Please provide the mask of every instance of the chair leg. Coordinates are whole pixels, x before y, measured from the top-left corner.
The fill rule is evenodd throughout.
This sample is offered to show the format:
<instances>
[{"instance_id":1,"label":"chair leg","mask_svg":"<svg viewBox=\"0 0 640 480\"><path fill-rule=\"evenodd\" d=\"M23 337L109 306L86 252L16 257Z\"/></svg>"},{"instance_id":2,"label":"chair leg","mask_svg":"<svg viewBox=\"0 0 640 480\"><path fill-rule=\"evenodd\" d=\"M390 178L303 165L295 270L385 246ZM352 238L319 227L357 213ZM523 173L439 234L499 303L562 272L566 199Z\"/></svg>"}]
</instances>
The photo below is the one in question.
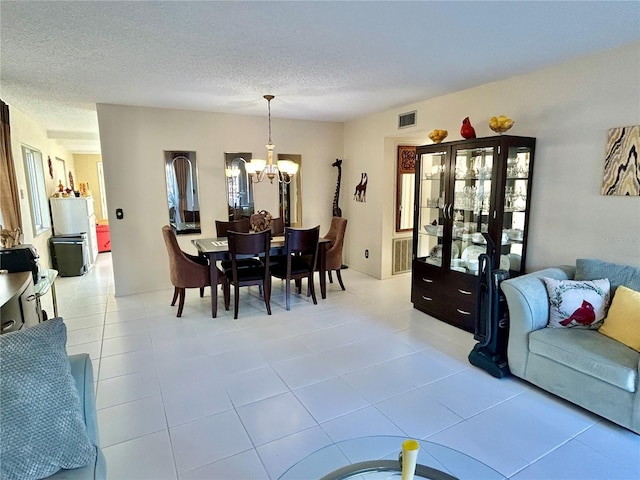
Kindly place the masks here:
<instances>
[{"instance_id":1,"label":"chair leg","mask_svg":"<svg viewBox=\"0 0 640 480\"><path fill-rule=\"evenodd\" d=\"M239 301L239 286L236 284L234 284L234 319L238 319Z\"/></svg>"},{"instance_id":2,"label":"chair leg","mask_svg":"<svg viewBox=\"0 0 640 480\"><path fill-rule=\"evenodd\" d=\"M224 301L225 310L229 311L230 307L230 284L229 282L225 282L222 286L223 291Z\"/></svg>"},{"instance_id":3,"label":"chair leg","mask_svg":"<svg viewBox=\"0 0 640 480\"><path fill-rule=\"evenodd\" d=\"M329 281L329 283L333 283L333 280L331 270L327 270Z\"/></svg>"},{"instance_id":4,"label":"chair leg","mask_svg":"<svg viewBox=\"0 0 640 480\"><path fill-rule=\"evenodd\" d=\"M183 309L185 297L185 293L186 289L184 288L180 288L179 297L179 304L178 308L177 317L181 317Z\"/></svg>"},{"instance_id":5,"label":"chair leg","mask_svg":"<svg viewBox=\"0 0 640 480\"><path fill-rule=\"evenodd\" d=\"M267 311L268 315L271 315L270 299L271 291L271 278L269 277L264 283L264 298Z\"/></svg>"},{"instance_id":6,"label":"chair leg","mask_svg":"<svg viewBox=\"0 0 640 480\"><path fill-rule=\"evenodd\" d=\"M202 298L204 295L204 287L200 287L200 297Z\"/></svg>"},{"instance_id":7,"label":"chair leg","mask_svg":"<svg viewBox=\"0 0 640 480\"><path fill-rule=\"evenodd\" d=\"M343 291L346 290L343 283L341 276L341 274L340 270L336 270L336 276L338 280L340 286Z\"/></svg>"},{"instance_id":8,"label":"chair leg","mask_svg":"<svg viewBox=\"0 0 640 480\"><path fill-rule=\"evenodd\" d=\"M178 297L179 293L179 291L178 287L174 287L174 293L173 298L171 304L171 306L174 306Z\"/></svg>"},{"instance_id":9,"label":"chair leg","mask_svg":"<svg viewBox=\"0 0 640 480\"><path fill-rule=\"evenodd\" d=\"M286 295L286 310L289 311L290 309L290 280L286 280L286 285L285 289Z\"/></svg>"},{"instance_id":10,"label":"chair leg","mask_svg":"<svg viewBox=\"0 0 640 480\"><path fill-rule=\"evenodd\" d=\"M308 280L308 289L311 293L312 298L314 304L317 304L317 301L315 291L313 277L314 279L313 272L309 275Z\"/></svg>"},{"instance_id":11,"label":"chair leg","mask_svg":"<svg viewBox=\"0 0 640 480\"><path fill-rule=\"evenodd\" d=\"M296 289L297 287L297 292L300 296L301 292L302 284L302 279L297 278L296 280L295 278Z\"/></svg>"}]
</instances>

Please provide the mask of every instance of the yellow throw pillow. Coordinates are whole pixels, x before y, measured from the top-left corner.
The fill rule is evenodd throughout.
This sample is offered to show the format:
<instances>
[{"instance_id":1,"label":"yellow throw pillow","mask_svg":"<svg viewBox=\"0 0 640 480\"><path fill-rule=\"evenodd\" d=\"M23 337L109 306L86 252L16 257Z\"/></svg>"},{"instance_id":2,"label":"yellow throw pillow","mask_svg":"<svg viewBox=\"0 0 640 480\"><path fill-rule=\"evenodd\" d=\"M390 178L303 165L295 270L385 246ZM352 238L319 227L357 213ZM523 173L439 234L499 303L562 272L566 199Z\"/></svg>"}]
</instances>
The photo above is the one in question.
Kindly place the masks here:
<instances>
[{"instance_id":1,"label":"yellow throw pillow","mask_svg":"<svg viewBox=\"0 0 640 480\"><path fill-rule=\"evenodd\" d=\"M640 292L628 288L624 286L619 286L616 291L614 297L603 324L598 331L603 334L626 345L635 350L640 352Z\"/></svg>"}]
</instances>

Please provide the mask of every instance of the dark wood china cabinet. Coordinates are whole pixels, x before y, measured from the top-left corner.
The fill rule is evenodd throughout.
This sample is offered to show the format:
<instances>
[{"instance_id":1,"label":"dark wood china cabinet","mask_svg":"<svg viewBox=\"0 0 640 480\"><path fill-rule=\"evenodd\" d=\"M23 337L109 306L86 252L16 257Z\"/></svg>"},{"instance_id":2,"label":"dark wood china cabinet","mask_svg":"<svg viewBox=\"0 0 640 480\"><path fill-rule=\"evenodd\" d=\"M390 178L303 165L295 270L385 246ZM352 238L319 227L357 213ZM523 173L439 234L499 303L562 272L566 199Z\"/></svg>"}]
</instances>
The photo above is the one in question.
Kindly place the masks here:
<instances>
[{"instance_id":1,"label":"dark wood china cabinet","mask_svg":"<svg viewBox=\"0 0 640 480\"><path fill-rule=\"evenodd\" d=\"M477 314L478 268L478 256L483 253L489 253L484 233L497 245L492 258L494 267L509 271L510 276L516 276L525 272L526 255L535 143L535 138L500 135L498 136L420 146L416 148L416 161L412 275L412 300L414 307L441 320L473 333Z\"/></svg>"}]
</instances>

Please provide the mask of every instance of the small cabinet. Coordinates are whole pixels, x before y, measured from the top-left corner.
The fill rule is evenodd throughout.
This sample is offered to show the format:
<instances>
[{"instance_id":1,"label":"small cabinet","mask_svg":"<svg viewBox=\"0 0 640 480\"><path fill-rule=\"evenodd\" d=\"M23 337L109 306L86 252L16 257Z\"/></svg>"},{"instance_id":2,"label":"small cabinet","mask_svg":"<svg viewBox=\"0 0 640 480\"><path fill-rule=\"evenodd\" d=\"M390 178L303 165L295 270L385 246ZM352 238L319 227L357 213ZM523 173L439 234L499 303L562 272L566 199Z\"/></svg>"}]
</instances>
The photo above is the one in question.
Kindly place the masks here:
<instances>
[{"instance_id":1,"label":"small cabinet","mask_svg":"<svg viewBox=\"0 0 640 480\"><path fill-rule=\"evenodd\" d=\"M502 135L493 137L419 146L416 150L416 176L414 209L412 301L415 307L435 317L469 331L474 331L477 306L479 255L486 253L490 255L494 267L509 271L511 277L525 272L526 251L535 143L535 138Z\"/></svg>"},{"instance_id":2,"label":"small cabinet","mask_svg":"<svg viewBox=\"0 0 640 480\"><path fill-rule=\"evenodd\" d=\"M33 282L33 278L31 272L6 273L0 275L0 307L1 333L3 334L18 330L38 324L40 320L38 309L38 304Z\"/></svg>"}]
</instances>

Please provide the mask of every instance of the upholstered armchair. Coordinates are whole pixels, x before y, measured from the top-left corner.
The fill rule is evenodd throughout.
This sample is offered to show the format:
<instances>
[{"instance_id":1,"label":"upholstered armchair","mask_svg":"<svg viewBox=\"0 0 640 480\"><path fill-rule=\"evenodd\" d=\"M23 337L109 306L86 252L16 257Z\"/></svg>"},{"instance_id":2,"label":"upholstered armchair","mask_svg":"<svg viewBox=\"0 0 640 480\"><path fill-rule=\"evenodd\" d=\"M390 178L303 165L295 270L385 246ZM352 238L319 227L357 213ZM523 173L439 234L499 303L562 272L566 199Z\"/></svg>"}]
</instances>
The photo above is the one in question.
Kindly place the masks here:
<instances>
[{"instance_id":1,"label":"upholstered armchair","mask_svg":"<svg viewBox=\"0 0 640 480\"><path fill-rule=\"evenodd\" d=\"M179 303L177 317L181 317L184 305L185 293L186 288L199 288L201 298L204 294L204 288L210 285L210 274L208 262L206 258L196 256L185 253L180 248L173 230L170 226L166 225L161 229L167 249L169 260L171 282L174 286L174 294L171 305L174 306L177 299L179 296ZM223 272L218 270L218 283L223 286L225 305L225 309L228 310L230 301L230 289L228 281ZM216 295L216 288L212 288L212 295Z\"/></svg>"},{"instance_id":2,"label":"upholstered armchair","mask_svg":"<svg viewBox=\"0 0 640 480\"><path fill-rule=\"evenodd\" d=\"M346 290L345 289L341 276L342 260L342 253L347 223L347 219L340 217L333 217L331 221L330 230L323 236L331 240L331 245L326 252L326 270L328 274L330 283L333 283L332 274L334 270L339 283L342 290Z\"/></svg>"}]
</instances>

